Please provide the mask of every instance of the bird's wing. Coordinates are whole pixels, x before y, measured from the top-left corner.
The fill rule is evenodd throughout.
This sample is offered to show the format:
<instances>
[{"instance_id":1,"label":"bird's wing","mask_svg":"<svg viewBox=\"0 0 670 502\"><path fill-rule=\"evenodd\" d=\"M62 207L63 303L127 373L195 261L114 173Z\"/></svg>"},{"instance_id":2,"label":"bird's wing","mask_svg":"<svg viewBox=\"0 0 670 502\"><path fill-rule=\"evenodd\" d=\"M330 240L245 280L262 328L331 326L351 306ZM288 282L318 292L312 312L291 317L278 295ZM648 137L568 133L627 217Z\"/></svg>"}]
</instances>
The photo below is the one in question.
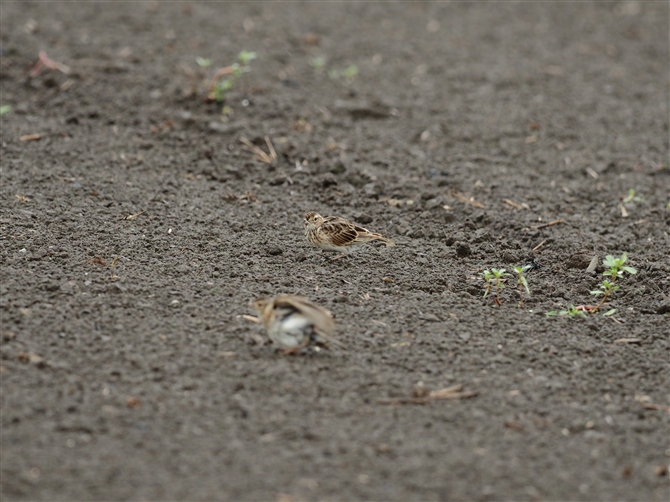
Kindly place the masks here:
<instances>
[{"instance_id":1,"label":"bird's wing","mask_svg":"<svg viewBox=\"0 0 670 502\"><path fill-rule=\"evenodd\" d=\"M335 324L332 315L326 310L316 305L307 299L300 297L288 295L280 295L275 298L275 305L279 308L290 308L298 311L313 322L316 330L329 336L334 332Z\"/></svg>"},{"instance_id":2,"label":"bird's wing","mask_svg":"<svg viewBox=\"0 0 670 502\"><path fill-rule=\"evenodd\" d=\"M325 219L324 223L321 225L320 230L331 238L330 239L335 246L347 246L352 244L358 237L358 233L354 225L350 222L342 218L334 217L330 217Z\"/></svg>"}]
</instances>

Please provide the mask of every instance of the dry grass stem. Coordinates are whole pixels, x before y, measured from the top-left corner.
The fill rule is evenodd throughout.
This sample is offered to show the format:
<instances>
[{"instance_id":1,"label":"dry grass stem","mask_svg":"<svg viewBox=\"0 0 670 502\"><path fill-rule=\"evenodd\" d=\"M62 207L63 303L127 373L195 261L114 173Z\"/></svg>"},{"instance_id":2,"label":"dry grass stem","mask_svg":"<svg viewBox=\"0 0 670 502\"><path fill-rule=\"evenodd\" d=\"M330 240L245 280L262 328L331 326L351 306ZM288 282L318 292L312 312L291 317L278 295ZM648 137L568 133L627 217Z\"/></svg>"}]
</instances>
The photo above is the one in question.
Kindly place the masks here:
<instances>
[{"instance_id":1,"label":"dry grass stem","mask_svg":"<svg viewBox=\"0 0 670 502\"><path fill-rule=\"evenodd\" d=\"M481 209L485 209L484 204L474 200L474 196L469 198L463 194L459 192L454 191L450 191L449 194L455 198L465 203L469 204L473 206Z\"/></svg>"},{"instance_id":2,"label":"dry grass stem","mask_svg":"<svg viewBox=\"0 0 670 502\"><path fill-rule=\"evenodd\" d=\"M240 137L240 142L248 148L245 148L255 154L254 159L268 164L272 164L277 158L276 152L269 137L265 135L265 141L269 149L269 154L265 152L245 137Z\"/></svg>"},{"instance_id":3,"label":"dry grass stem","mask_svg":"<svg viewBox=\"0 0 670 502\"><path fill-rule=\"evenodd\" d=\"M558 219L550 222L539 225L534 226L531 228L536 229L540 229L560 224L565 223L565 219Z\"/></svg>"}]
</instances>

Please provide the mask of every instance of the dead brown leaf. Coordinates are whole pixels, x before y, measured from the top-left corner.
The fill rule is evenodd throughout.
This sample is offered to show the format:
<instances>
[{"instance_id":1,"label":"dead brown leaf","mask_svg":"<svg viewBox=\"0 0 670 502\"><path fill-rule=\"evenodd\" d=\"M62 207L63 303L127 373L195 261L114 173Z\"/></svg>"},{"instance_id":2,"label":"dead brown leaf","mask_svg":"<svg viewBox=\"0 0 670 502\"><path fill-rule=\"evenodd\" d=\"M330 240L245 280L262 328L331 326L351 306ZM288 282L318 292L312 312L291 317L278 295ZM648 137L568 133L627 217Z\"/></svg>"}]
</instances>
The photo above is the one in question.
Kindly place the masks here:
<instances>
[{"instance_id":1,"label":"dead brown leaf","mask_svg":"<svg viewBox=\"0 0 670 502\"><path fill-rule=\"evenodd\" d=\"M643 403L642 406L646 409L655 410L666 411L670 412L670 406L666 405L651 403Z\"/></svg>"},{"instance_id":2,"label":"dead brown leaf","mask_svg":"<svg viewBox=\"0 0 670 502\"><path fill-rule=\"evenodd\" d=\"M140 402L136 397L130 396L128 398L127 396L125 403L127 407L131 408L135 408L139 407L141 403Z\"/></svg>"},{"instance_id":3,"label":"dead brown leaf","mask_svg":"<svg viewBox=\"0 0 670 502\"><path fill-rule=\"evenodd\" d=\"M45 361L42 357L35 353L31 352L27 353L21 352L17 355L17 358L20 362L25 363L41 364Z\"/></svg>"},{"instance_id":4,"label":"dead brown leaf","mask_svg":"<svg viewBox=\"0 0 670 502\"><path fill-rule=\"evenodd\" d=\"M96 265L107 266L107 264L105 260L100 256L95 255L94 258L90 259L89 261L92 265Z\"/></svg>"}]
</instances>

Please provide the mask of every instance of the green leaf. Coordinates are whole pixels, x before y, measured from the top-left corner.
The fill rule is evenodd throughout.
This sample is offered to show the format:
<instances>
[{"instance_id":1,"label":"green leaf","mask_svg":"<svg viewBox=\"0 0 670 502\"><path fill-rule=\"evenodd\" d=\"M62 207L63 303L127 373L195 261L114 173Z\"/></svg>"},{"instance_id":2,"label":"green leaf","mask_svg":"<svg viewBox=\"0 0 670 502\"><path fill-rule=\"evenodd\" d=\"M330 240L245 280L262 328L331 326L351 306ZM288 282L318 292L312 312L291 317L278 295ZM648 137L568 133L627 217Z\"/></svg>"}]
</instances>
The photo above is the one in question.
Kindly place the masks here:
<instances>
[{"instance_id":1,"label":"green leaf","mask_svg":"<svg viewBox=\"0 0 670 502\"><path fill-rule=\"evenodd\" d=\"M210 59L206 59L201 57L197 57L196 60L197 64L201 67L206 68L212 65L212 60Z\"/></svg>"},{"instance_id":2,"label":"green leaf","mask_svg":"<svg viewBox=\"0 0 670 502\"><path fill-rule=\"evenodd\" d=\"M637 271L635 268L631 267L624 267L621 269L628 273L633 275L637 273Z\"/></svg>"},{"instance_id":3,"label":"green leaf","mask_svg":"<svg viewBox=\"0 0 670 502\"><path fill-rule=\"evenodd\" d=\"M594 290L589 293L592 295L602 295L605 293L602 291L598 290Z\"/></svg>"},{"instance_id":4,"label":"green leaf","mask_svg":"<svg viewBox=\"0 0 670 502\"><path fill-rule=\"evenodd\" d=\"M602 315L606 316L610 316L613 315L616 311L616 309L612 309Z\"/></svg>"},{"instance_id":5,"label":"green leaf","mask_svg":"<svg viewBox=\"0 0 670 502\"><path fill-rule=\"evenodd\" d=\"M557 316L559 314L558 311L554 311L556 310L548 312L544 315L549 316Z\"/></svg>"},{"instance_id":6,"label":"green leaf","mask_svg":"<svg viewBox=\"0 0 670 502\"><path fill-rule=\"evenodd\" d=\"M238 56L238 59L243 63L241 64L246 65L257 57L257 53L252 51L241 51Z\"/></svg>"},{"instance_id":7,"label":"green leaf","mask_svg":"<svg viewBox=\"0 0 670 502\"><path fill-rule=\"evenodd\" d=\"M9 105L2 105L4 106L0 106L0 115L3 115L11 111L11 106Z\"/></svg>"},{"instance_id":8,"label":"green leaf","mask_svg":"<svg viewBox=\"0 0 670 502\"><path fill-rule=\"evenodd\" d=\"M520 280L521 280L521 282L525 288L526 291L529 296L531 295L529 288L526 278L522 276Z\"/></svg>"}]
</instances>

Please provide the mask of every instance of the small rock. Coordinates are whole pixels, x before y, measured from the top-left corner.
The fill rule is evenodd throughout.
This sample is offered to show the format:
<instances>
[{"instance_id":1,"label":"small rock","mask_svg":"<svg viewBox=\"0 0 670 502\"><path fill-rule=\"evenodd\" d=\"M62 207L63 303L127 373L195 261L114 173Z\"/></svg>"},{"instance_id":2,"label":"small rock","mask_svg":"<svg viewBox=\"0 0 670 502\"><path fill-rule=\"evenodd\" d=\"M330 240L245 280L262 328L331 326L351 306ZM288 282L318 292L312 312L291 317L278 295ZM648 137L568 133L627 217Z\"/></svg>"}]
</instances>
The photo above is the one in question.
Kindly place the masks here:
<instances>
[{"instance_id":1,"label":"small rock","mask_svg":"<svg viewBox=\"0 0 670 502\"><path fill-rule=\"evenodd\" d=\"M439 207L443 205L443 201L440 197L436 197L430 199L426 201L424 206L426 210L431 210Z\"/></svg>"},{"instance_id":2,"label":"small rock","mask_svg":"<svg viewBox=\"0 0 670 502\"><path fill-rule=\"evenodd\" d=\"M467 341L469 340L471 336L470 333L466 332L459 333L459 338L463 341Z\"/></svg>"},{"instance_id":3,"label":"small rock","mask_svg":"<svg viewBox=\"0 0 670 502\"><path fill-rule=\"evenodd\" d=\"M266 251L268 255L273 256L277 256L283 254L283 249L277 246L269 246Z\"/></svg>"}]
</instances>

